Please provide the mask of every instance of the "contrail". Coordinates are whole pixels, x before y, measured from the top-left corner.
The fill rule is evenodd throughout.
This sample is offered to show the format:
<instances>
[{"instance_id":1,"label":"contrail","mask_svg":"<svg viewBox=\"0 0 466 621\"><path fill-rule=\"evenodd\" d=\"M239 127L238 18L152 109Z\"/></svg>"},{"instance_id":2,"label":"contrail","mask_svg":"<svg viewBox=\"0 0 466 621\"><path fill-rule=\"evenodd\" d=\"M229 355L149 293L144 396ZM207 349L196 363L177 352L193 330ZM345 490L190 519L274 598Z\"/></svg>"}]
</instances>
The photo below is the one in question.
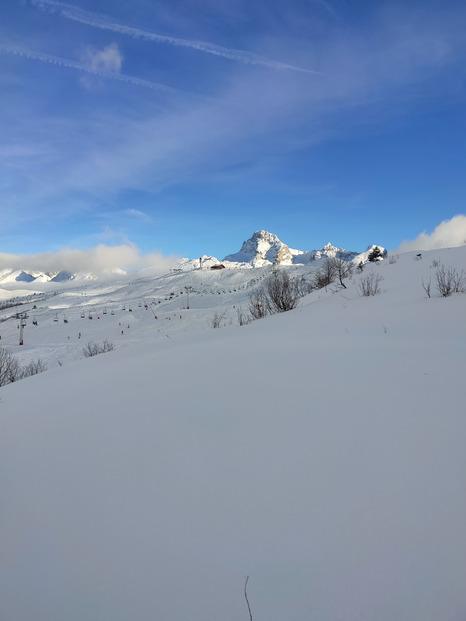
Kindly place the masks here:
<instances>
[{"instance_id":1,"label":"contrail","mask_svg":"<svg viewBox=\"0 0 466 621\"><path fill-rule=\"evenodd\" d=\"M319 75L318 71L303 68L267 58L248 51L228 48L207 42L175 37L152 32L120 24L108 16L88 11L72 5L55 0L32 0L32 4L41 9L51 8L56 10L64 17L94 27L126 35L136 39L143 39L160 43L165 43L176 46L190 48L195 50L225 58L245 64L260 65L279 70L289 70Z\"/></svg>"},{"instance_id":2,"label":"contrail","mask_svg":"<svg viewBox=\"0 0 466 621\"><path fill-rule=\"evenodd\" d=\"M10 45L0 44L0 50L7 53L25 57L47 63L69 68L88 73L98 75L105 78L112 79L131 84L155 90L171 93L180 93L177 90L171 87L116 72L106 71L91 68L82 63L21 47Z\"/></svg>"}]
</instances>

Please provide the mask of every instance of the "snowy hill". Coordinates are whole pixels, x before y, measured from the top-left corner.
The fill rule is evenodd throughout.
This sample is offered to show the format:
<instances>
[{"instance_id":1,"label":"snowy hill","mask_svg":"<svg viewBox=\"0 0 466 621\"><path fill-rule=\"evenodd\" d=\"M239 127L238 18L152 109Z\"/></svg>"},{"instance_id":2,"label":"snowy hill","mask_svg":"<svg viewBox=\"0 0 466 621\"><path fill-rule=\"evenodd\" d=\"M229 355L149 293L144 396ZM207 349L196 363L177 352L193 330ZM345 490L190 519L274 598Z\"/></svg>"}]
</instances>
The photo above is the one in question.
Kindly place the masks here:
<instances>
[{"instance_id":1,"label":"snowy hill","mask_svg":"<svg viewBox=\"0 0 466 621\"><path fill-rule=\"evenodd\" d=\"M236 310L247 307L248 293L270 273L271 268L210 271L202 269L121 283L88 282L74 288L56 284L21 300L30 317L37 312L38 326L26 325L24 348L18 347L14 307L0 312L2 341L25 359L38 355L62 362L43 374L0 388L2 541L0 597L3 618L15 621L128 621L164 620L235 621L248 617L243 591L246 574L253 619L419 621L458 620L465 617L466 534L464 376L464 324L466 293L442 298L434 288L438 263L466 271L466 247L417 254L411 253L370 265L347 281L347 290L332 286L306 295L295 310L238 327ZM83 340L113 339L117 350L91 359L80 359ZM357 284L371 274L382 277L380 295L362 298ZM226 312L228 326L217 331L208 326L213 315ZM283 266L290 274L302 276L319 266L318 259L310 266ZM433 282L430 299L421 282ZM186 287L192 287L188 308ZM21 288L38 286L22 282Z\"/></svg>"}]
</instances>

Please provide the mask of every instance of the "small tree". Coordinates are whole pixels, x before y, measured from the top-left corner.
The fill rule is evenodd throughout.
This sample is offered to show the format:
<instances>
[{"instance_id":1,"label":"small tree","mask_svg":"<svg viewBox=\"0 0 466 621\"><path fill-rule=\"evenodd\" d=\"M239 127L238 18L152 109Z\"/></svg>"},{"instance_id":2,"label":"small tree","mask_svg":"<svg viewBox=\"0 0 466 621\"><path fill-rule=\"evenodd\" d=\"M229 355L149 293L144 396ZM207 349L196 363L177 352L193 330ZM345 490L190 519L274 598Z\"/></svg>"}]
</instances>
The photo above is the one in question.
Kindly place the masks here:
<instances>
[{"instance_id":1,"label":"small tree","mask_svg":"<svg viewBox=\"0 0 466 621\"><path fill-rule=\"evenodd\" d=\"M381 249L377 246L375 246L369 254L368 257L368 261L373 262L380 261L384 258L384 254Z\"/></svg>"},{"instance_id":2,"label":"small tree","mask_svg":"<svg viewBox=\"0 0 466 621\"><path fill-rule=\"evenodd\" d=\"M334 274L338 280L341 287L346 288L346 286L343 281L345 279L351 277L354 268L354 264L350 261L346 261L340 258L336 257L328 260L332 266L332 270Z\"/></svg>"}]
</instances>

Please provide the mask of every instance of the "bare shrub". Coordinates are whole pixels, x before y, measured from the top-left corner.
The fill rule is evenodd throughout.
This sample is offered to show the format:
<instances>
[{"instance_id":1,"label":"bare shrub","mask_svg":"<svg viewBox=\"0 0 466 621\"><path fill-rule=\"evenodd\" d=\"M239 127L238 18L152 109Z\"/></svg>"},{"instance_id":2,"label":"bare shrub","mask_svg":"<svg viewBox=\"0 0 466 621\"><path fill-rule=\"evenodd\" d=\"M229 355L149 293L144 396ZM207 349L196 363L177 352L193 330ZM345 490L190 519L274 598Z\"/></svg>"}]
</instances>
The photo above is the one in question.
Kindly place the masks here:
<instances>
[{"instance_id":1,"label":"bare shrub","mask_svg":"<svg viewBox=\"0 0 466 621\"><path fill-rule=\"evenodd\" d=\"M454 293L462 293L466 291L466 275L463 270L459 273L456 268L450 267L446 267L440 264L435 275L436 279L436 285L439 292L443 297L447 297Z\"/></svg>"},{"instance_id":2,"label":"bare shrub","mask_svg":"<svg viewBox=\"0 0 466 621\"><path fill-rule=\"evenodd\" d=\"M39 374L47 370L47 366L45 362L43 362L40 358L36 358L38 359L32 361L28 364L21 368L21 378L24 378Z\"/></svg>"},{"instance_id":3,"label":"bare shrub","mask_svg":"<svg viewBox=\"0 0 466 621\"><path fill-rule=\"evenodd\" d=\"M210 327L215 328L219 328L223 326L221 325L225 325L224 322L225 319L227 314L227 310L225 310L221 313L217 312L214 315L214 316L210 322Z\"/></svg>"},{"instance_id":4,"label":"bare shrub","mask_svg":"<svg viewBox=\"0 0 466 621\"><path fill-rule=\"evenodd\" d=\"M4 348L0 348L0 387L16 381L21 378L20 366L17 360L13 355L10 350Z\"/></svg>"},{"instance_id":5,"label":"bare shrub","mask_svg":"<svg viewBox=\"0 0 466 621\"><path fill-rule=\"evenodd\" d=\"M276 313L285 312L294 309L297 305L300 297L302 297L300 283L300 279L289 275L287 271L281 270L275 270L266 280L264 285L268 300L268 304L271 312Z\"/></svg>"},{"instance_id":6,"label":"bare shrub","mask_svg":"<svg viewBox=\"0 0 466 621\"><path fill-rule=\"evenodd\" d=\"M428 282L424 282L424 279L422 279L422 286L426 293L429 299L431 296L431 281L430 277Z\"/></svg>"},{"instance_id":7,"label":"bare shrub","mask_svg":"<svg viewBox=\"0 0 466 621\"><path fill-rule=\"evenodd\" d=\"M288 272L283 269L278 269L265 279L262 285L253 290L249 295L249 310L253 319L259 319L265 317L266 315L284 312L294 309L297 305L300 298L307 294L310 290L310 284L303 278L290 276Z\"/></svg>"},{"instance_id":8,"label":"bare shrub","mask_svg":"<svg viewBox=\"0 0 466 621\"><path fill-rule=\"evenodd\" d=\"M252 291L249 295L249 309L251 316L255 319L259 319L264 317L269 314L269 308L268 299L265 290L263 286L262 286Z\"/></svg>"},{"instance_id":9,"label":"bare shrub","mask_svg":"<svg viewBox=\"0 0 466 621\"><path fill-rule=\"evenodd\" d=\"M322 266L315 272L314 277L314 287L319 290L328 286L334 282L336 277L336 268L334 264L333 259L327 258L324 262Z\"/></svg>"},{"instance_id":10,"label":"bare shrub","mask_svg":"<svg viewBox=\"0 0 466 621\"><path fill-rule=\"evenodd\" d=\"M101 344L96 343L92 340L87 343L82 349L83 354L85 358L93 357L94 356L114 350L115 348L114 344L105 339Z\"/></svg>"},{"instance_id":11,"label":"bare shrub","mask_svg":"<svg viewBox=\"0 0 466 621\"><path fill-rule=\"evenodd\" d=\"M241 326L251 323L252 319L251 315L246 313L243 311L241 306L239 306L236 310L237 313L238 325Z\"/></svg>"},{"instance_id":12,"label":"bare shrub","mask_svg":"<svg viewBox=\"0 0 466 621\"><path fill-rule=\"evenodd\" d=\"M40 358L31 362L23 367L19 363L16 357L12 354L10 350L4 348L0 348L0 387L27 377L40 373L46 370L46 365Z\"/></svg>"},{"instance_id":13,"label":"bare shrub","mask_svg":"<svg viewBox=\"0 0 466 621\"><path fill-rule=\"evenodd\" d=\"M380 283L383 279L382 275L372 272L361 278L358 287L360 295L365 297L374 296L380 293Z\"/></svg>"}]
</instances>

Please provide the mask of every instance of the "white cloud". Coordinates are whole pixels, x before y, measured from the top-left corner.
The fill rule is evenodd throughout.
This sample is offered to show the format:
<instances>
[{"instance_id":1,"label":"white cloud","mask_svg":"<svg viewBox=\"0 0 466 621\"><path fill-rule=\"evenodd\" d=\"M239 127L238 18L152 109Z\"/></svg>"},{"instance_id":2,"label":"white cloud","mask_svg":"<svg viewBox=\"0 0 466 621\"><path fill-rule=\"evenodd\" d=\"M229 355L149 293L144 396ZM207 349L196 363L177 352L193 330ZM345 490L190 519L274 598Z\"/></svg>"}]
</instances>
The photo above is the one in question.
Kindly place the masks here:
<instances>
[{"instance_id":1,"label":"white cloud","mask_svg":"<svg viewBox=\"0 0 466 621\"><path fill-rule=\"evenodd\" d=\"M85 250L65 248L55 252L49 252L30 255L16 255L0 253L0 269L21 269L33 271L48 271L88 272L99 274L119 268L126 270L137 270L149 268L154 272L163 273L169 270L178 257L167 257L158 252L142 254L136 246L130 243L116 246L109 246L102 244Z\"/></svg>"},{"instance_id":2,"label":"white cloud","mask_svg":"<svg viewBox=\"0 0 466 621\"><path fill-rule=\"evenodd\" d=\"M442 221L434 230L431 234L424 232L420 233L417 238L411 241L404 241L397 250L401 252L406 252L416 250L431 250L464 245L466 242L466 215L459 214L448 220Z\"/></svg>"},{"instance_id":3,"label":"white cloud","mask_svg":"<svg viewBox=\"0 0 466 621\"><path fill-rule=\"evenodd\" d=\"M90 71L95 72L103 71L106 72L120 72L123 59L116 43L112 43L100 50L95 48L92 46L86 46L82 54L82 61Z\"/></svg>"}]
</instances>

